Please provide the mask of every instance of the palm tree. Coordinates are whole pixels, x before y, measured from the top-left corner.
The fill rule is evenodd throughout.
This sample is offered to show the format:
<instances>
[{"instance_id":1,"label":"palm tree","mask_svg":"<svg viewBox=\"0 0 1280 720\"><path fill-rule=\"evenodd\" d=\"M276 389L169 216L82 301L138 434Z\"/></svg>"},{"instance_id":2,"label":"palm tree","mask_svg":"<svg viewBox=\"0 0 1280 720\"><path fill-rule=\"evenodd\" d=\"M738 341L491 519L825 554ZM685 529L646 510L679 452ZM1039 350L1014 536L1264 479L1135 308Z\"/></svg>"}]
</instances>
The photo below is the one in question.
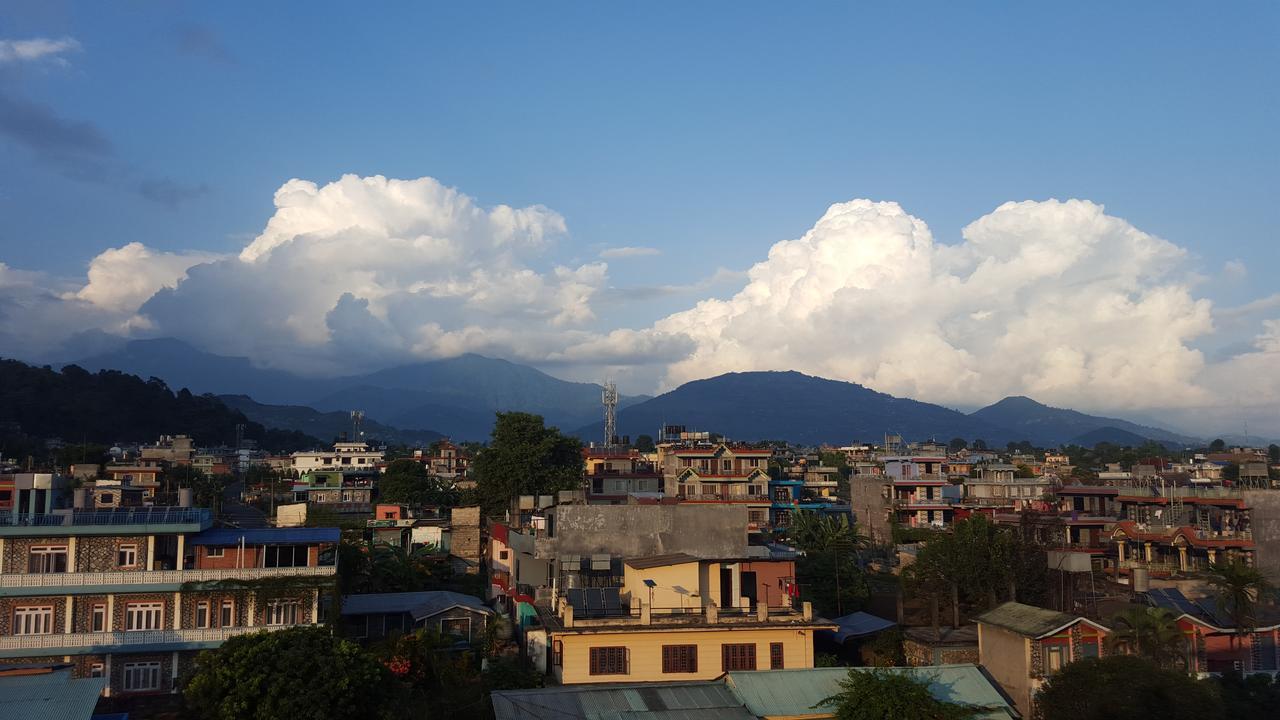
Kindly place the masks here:
<instances>
[{"instance_id":1,"label":"palm tree","mask_svg":"<svg viewBox=\"0 0 1280 720\"><path fill-rule=\"evenodd\" d=\"M1214 590L1219 604L1232 619L1236 631L1232 636L1232 644L1236 646L1242 633L1250 631L1256 627L1256 613L1258 601L1271 590L1272 586L1263 573L1256 568L1248 565L1239 558L1233 562L1217 564L1211 567L1206 577L1207 582Z\"/></svg>"},{"instance_id":2,"label":"palm tree","mask_svg":"<svg viewBox=\"0 0 1280 720\"><path fill-rule=\"evenodd\" d=\"M1108 645L1114 649L1121 649L1146 658L1162 666L1179 663L1185 659L1185 639L1173 613L1164 608L1130 607L1112 618L1113 633L1108 637Z\"/></svg>"}]
</instances>

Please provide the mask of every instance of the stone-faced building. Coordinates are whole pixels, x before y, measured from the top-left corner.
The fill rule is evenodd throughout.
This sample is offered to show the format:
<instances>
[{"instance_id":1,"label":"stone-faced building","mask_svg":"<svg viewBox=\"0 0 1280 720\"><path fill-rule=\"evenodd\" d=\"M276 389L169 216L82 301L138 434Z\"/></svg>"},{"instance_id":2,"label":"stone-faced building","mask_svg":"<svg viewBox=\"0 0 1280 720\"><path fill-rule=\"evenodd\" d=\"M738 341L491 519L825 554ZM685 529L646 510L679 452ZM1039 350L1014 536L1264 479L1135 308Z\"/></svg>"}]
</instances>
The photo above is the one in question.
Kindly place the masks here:
<instances>
[{"instance_id":1,"label":"stone-faced building","mask_svg":"<svg viewBox=\"0 0 1280 720\"><path fill-rule=\"evenodd\" d=\"M107 694L174 692L177 676L199 650L215 647L231 636L266 628L273 629L319 623L319 598L336 573L337 529L213 529L209 510L189 507L142 507L101 510L63 507L54 486L41 496L25 495L40 489L21 490L13 508L0 513L0 665L70 663L77 677L107 677Z\"/></svg>"}]
</instances>

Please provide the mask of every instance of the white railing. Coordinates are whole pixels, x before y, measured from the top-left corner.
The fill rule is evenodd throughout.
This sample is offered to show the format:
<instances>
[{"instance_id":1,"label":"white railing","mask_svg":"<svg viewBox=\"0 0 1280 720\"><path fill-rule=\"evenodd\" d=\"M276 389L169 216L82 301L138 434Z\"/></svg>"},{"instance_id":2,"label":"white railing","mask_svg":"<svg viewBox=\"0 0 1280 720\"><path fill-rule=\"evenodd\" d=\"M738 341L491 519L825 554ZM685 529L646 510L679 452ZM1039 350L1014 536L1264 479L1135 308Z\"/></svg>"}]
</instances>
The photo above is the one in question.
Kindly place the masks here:
<instances>
[{"instance_id":1,"label":"white railing","mask_svg":"<svg viewBox=\"0 0 1280 720\"><path fill-rule=\"evenodd\" d=\"M336 574L336 565L327 566L223 569L207 569L140 571L37 573L0 575L0 588L38 588L92 586L127 584L167 584L235 579L250 580L271 577L312 576L327 576Z\"/></svg>"},{"instance_id":2,"label":"white railing","mask_svg":"<svg viewBox=\"0 0 1280 720\"><path fill-rule=\"evenodd\" d=\"M156 630L89 633L18 635L0 637L0 652L20 650L65 648L131 647L168 644L221 642L238 635L264 630L278 630L297 625L214 628L203 629Z\"/></svg>"}]
</instances>

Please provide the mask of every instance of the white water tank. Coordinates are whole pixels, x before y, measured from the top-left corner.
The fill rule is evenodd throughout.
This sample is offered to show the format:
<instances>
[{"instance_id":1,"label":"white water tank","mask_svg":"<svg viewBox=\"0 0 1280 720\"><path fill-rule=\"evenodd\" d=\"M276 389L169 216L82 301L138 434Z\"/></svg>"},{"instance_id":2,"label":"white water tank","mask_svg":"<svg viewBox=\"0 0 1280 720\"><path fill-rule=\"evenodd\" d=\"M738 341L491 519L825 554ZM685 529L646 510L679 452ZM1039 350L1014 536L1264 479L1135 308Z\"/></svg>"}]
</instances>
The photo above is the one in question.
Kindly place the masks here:
<instances>
[{"instance_id":1,"label":"white water tank","mask_svg":"<svg viewBox=\"0 0 1280 720\"><path fill-rule=\"evenodd\" d=\"M1132 569L1132 576L1133 590L1136 592L1147 592L1150 588L1150 581L1148 568L1142 567L1136 567Z\"/></svg>"}]
</instances>

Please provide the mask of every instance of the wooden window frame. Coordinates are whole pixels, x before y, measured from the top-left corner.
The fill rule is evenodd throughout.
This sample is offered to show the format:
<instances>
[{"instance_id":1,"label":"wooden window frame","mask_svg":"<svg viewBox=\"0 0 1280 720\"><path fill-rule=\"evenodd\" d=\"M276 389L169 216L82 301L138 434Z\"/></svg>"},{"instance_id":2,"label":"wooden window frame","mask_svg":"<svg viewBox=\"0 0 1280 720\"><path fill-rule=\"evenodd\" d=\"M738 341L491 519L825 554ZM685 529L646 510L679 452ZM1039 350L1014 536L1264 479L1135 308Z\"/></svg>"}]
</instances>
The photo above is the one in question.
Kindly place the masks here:
<instances>
[{"instance_id":1,"label":"wooden window frame","mask_svg":"<svg viewBox=\"0 0 1280 720\"><path fill-rule=\"evenodd\" d=\"M594 676L599 675L629 675L629 652L626 646L605 646L603 647L593 647L589 649L589 674Z\"/></svg>"},{"instance_id":2,"label":"wooden window frame","mask_svg":"<svg viewBox=\"0 0 1280 720\"><path fill-rule=\"evenodd\" d=\"M235 605L234 600L225 599L219 605L219 627L230 627L235 625Z\"/></svg>"},{"instance_id":3,"label":"wooden window frame","mask_svg":"<svg viewBox=\"0 0 1280 720\"><path fill-rule=\"evenodd\" d=\"M698 645L683 644L681 645L663 645L661 649L662 661L662 673L667 674L681 673L679 674L698 673Z\"/></svg>"},{"instance_id":4,"label":"wooden window frame","mask_svg":"<svg viewBox=\"0 0 1280 720\"><path fill-rule=\"evenodd\" d=\"M90 615L90 632L97 633L109 631L108 624L107 605L104 603L96 603L91 606Z\"/></svg>"},{"instance_id":5,"label":"wooden window frame","mask_svg":"<svg viewBox=\"0 0 1280 720\"><path fill-rule=\"evenodd\" d=\"M770 644L770 669L774 670L785 669L785 654L784 643L778 642L774 642Z\"/></svg>"},{"instance_id":6,"label":"wooden window frame","mask_svg":"<svg viewBox=\"0 0 1280 720\"><path fill-rule=\"evenodd\" d=\"M721 645L722 655L722 671L726 672L735 671L753 671L757 669L756 643L726 643Z\"/></svg>"}]
</instances>

